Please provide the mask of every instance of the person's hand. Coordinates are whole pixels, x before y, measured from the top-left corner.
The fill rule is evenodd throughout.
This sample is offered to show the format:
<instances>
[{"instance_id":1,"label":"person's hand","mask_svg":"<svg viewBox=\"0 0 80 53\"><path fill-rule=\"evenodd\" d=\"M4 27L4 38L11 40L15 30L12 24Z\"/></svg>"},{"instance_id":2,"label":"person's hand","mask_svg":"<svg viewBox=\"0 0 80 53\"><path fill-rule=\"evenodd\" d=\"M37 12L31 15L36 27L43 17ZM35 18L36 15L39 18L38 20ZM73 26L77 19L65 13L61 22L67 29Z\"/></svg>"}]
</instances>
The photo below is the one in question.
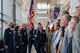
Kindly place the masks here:
<instances>
[{"instance_id":1,"label":"person's hand","mask_svg":"<svg viewBox=\"0 0 80 53\"><path fill-rule=\"evenodd\" d=\"M5 45L7 46L3 46L6 48L8 48L8 45Z\"/></svg>"},{"instance_id":2,"label":"person's hand","mask_svg":"<svg viewBox=\"0 0 80 53\"><path fill-rule=\"evenodd\" d=\"M44 44L47 45L47 42Z\"/></svg>"},{"instance_id":3,"label":"person's hand","mask_svg":"<svg viewBox=\"0 0 80 53\"><path fill-rule=\"evenodd\" d=\"M19 48L19 46L16 46L16 48Z\"/></svg>"},{"instance_id":4,"label":"person's hand","mask_svg":"<svg viewBox=\"0 0 80 53\"><path fill-rule=\"evenodd\" d=\"M24 44L24 42L21 43Z\"/></svg>"},{"instance_id":5,"label":"person's hand","mask_svg":"<svg viewBox=\"0 0 80 53\"><path fill-rule=\"evenodd\" d=\"M34 35L35 38L37 38L37 35Z\"/></svg>"}]
</instances>

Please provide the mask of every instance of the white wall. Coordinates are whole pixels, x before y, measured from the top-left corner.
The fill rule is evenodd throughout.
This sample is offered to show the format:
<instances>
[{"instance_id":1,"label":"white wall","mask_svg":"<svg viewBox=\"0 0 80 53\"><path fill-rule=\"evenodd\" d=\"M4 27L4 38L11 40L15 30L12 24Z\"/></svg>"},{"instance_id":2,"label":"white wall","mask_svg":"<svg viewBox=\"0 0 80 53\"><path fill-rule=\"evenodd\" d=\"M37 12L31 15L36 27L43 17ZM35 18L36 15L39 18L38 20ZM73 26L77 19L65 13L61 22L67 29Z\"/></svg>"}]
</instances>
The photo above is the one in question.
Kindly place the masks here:
<instances>
[{"instance_id":1,"label":"white wall","mask_svg":"<svg viewBox=\"0 0 80 53\"><path fill-rule=\"evenodd\" d=\"M26 12L23 8L22 11L22 16L23 20L22 18L22 23L27 23L28 12Z\"/></svg>"},{"instance_id":2,"label":"white wall","mask_svg":"<svg viewBox=\"0 0 80 53\"><path fill-rule=\"evenodd\" d=\"M3 34L6 27L7 29L8 25L7 27L8 22L13 21L13 19L12 14L13 16L12 10L13 12L12 6L12 2L13 4L12 0L3 0L3 21L4 19L3 26Z\"/></svg>"},{"instance_id":3,"label":"white wall","mask_svg":"<svg viewBox=\"0 0 80 53\"><path fill-rule=\"evenodd\" d=\"M22 14L23 20L22 18L23 21L22 22L27 24L27 20L30 7L31 2L30 4L31 1L30 0L23 0L24 4L26 7L28 9L23 9L22 7ZM26 5L27 5L28 6L26 6Z\"/></svg>"},{"instance_id":4,"label":"white wall","mask_svg":"<svg viewBox=\"0 0 80 53\"><path fill-rule=\"evenodd\" d=\"M1 0L0 1L0 13L1 11Z\"/></svg>"},{"instance_id":5,"label":"white wall","mask_svg":"<svg viewBox=\"0 0 80 53\"><path fill-rule=\"evenodd\" d=\"M70 0L70 9L69 10L70 14L75 15L76 11L76 6L79 0Z\"/></svg>"},{"instance_id":6,"label":"white wall","mask_svg":"<svg viewBox=\"0 0 80 53\"><path fill-rule=\"evenodd\" d=\"M22 11L21 6L17 5L16 6L16 23L21 26L22 22Z\"/></svg>"},{"instance_id":7,"label":"white wall","mask_svg":"<svg viewBox=\"0 0 80 53\"><path fill-rule=\"evenodd\" d=\"M22 3L21 0L16 0L16 4L15 2L16 6L16 23L21 26L23 22L24 23L27 23L27 20L28 12L30 4L30 0L22 0L25 2ZM13 0L3 0L3 15L4 13L3 18L4 22L3 23L3 33L4 35L4 31L8 26L8 22L13 21ZM25 7L25 8L22 8L22 6L20 4L23 4ZM25 9L26 7L27 8L28 9ZM0 7L0 9L1 9L1 8Z\"/></svg>"}]
</instances>

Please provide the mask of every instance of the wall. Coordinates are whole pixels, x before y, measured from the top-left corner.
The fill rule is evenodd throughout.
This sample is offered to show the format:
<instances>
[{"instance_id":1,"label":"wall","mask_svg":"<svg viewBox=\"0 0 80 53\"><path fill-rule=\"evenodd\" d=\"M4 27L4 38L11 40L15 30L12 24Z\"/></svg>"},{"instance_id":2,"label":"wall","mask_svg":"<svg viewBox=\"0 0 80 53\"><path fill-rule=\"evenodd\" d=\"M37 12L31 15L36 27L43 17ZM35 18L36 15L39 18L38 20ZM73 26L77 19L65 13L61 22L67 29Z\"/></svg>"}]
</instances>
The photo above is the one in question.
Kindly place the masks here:
<instances>
[{"instance_id":1,"label":"wall","mask_svg":"<svg viewBox=\"0 0 80 53\"><path fill-rule=\"evenodd\" d=\"M76 13L76 6L79 0L70 0L70 7L69 11L71 15L75 15Z\"/></svg>"},{"instance_id":2,"label":"wall","mask_svg":"<svg viewBox=\"0 0 80 53\"><path fill-rule=\"evenodd\" d=\"M4 36L4 31L8 26L8 22L13 21L13 16L12 18L13 12L12 14L13 10L12 7L13 7L12 3L14 2L11 0L3 0L3 21L4 19L3 24L3 34Z\"/></svg>"},{"instance_id":3,"label":"wall","mask_svg":"<svg viewBox=\"0 0 80 53\"><path fill-rule=\"evenodd\" d=\"M21 26L21 27L22 23L27 23L27 17L28 17L29 6L30 6L30 0L16 0L15 4L14 4L16 9L15 11L16 12L15 15L17 16L15 18L16 18L16 24ZM8 24L10 21L13 21L13 15L14 13L13 13L13 2L14 0L2 0L3 1L3 30L0 29L0 31L3 31L3 33L2 34L4 34L4 31L8 27ZM0 3L0 11L1 11L1 3ZM1 18L1 14L0 14L0 18ZM0 38L1 38L1 35L0 35ZM1 2L1 0L0 1ZM22 6L22 5L24 5ZM0 25L1 26L1 24ZM23 6L24 6L24 7ZM0 27L1 28L1 27ZM2 35L3 36L3 35Z\"/></svg>"}]
</instances>

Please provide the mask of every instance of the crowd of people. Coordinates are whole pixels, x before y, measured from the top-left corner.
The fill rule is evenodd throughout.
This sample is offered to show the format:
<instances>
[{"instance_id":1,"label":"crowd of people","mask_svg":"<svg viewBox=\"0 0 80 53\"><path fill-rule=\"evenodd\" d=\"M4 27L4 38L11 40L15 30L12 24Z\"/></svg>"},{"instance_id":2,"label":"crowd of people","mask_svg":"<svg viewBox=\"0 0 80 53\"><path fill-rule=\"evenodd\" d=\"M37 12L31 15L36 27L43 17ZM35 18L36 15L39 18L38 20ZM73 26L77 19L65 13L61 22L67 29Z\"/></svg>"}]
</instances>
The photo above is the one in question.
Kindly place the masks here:
<instances>
[{"instance_id":1,"label":"crowd of people","mask_svg":"<svg viewBox=\"0 0 80 53\"><path fill-rule=\"evenodd\" d=\"M19 26L14 27L14 26L13 22L11 22L7 25L9 26L6 30L5 28L4 37L4 41L5 53L27 53L27 47L28 49L28 53L31 53L31 49L33 44L37 53L80 53L80 40L79 42L80 38L80 1L79 1L76 7L76 15L74 16L72 16L66 11L59 12L61 13L59 15L60 19L56 19L53 23L53 25L51 29L49 26L46 26L46 29L43 29L43 27L41 23L38 23L37 29L33 28L35 27L33 24L31 28L25 27L27 26L26 24L22 24L22 28ZM14 28L16 29L13 29Z\"/></svg>"},{"instance_id":2,"label":"crowd of people","mask_svg":"<svg viewBox=\"0 0 80 53\"><path fill-rule=\"evenodd\" d=\"M59 17L60 17L59 21L58 18L55 22L54 20L54 31L52 36L51 45L51 53L80 53L80 48L79 50L80 46L79 44L80 44L79 38L80 40L80 32L79 34L80 30L80 2L78 2L78 4L76 6L76 15L75 16L71 16L67 11L63 11L61 12Z\"/></svg>"}]
</instances>

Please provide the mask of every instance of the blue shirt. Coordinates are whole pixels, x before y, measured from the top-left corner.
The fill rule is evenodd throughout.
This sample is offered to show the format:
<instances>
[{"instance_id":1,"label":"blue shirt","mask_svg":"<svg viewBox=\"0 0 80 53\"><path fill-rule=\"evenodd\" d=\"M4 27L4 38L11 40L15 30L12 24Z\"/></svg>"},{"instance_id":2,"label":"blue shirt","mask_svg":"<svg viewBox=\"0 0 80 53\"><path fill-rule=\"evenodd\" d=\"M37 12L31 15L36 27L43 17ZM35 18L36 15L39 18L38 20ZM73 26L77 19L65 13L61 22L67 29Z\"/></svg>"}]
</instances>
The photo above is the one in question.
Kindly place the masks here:
<instances>
[{"instance_id":1,"label":"blue shirt","mask_svg":"<svg viewBox=\"0 0 80 53\"><path fill-rule=\"evenodd\" d=\"M61 36L60 31L57 36L57 37L54 42L54 46L56 46L60 40L61 38Z\"/></svg>"}]
</instances>

